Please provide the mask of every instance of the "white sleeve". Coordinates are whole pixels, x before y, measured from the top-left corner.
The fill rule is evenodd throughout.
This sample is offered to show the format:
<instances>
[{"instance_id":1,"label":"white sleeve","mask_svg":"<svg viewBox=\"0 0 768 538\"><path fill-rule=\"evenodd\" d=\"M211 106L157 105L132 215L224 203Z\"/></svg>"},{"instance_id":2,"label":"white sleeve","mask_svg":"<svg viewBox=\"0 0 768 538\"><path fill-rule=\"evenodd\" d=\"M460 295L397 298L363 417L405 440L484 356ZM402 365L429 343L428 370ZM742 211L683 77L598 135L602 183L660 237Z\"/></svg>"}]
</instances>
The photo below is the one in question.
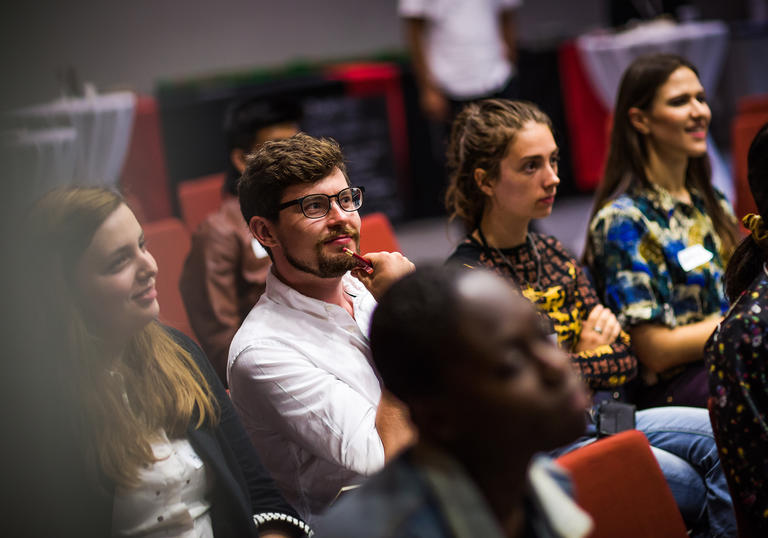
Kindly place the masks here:
<instances>
[{"instance_id":1,"label":"white sleeve","mask_svg":"<svg viewBox=\"0 0 768 538\"><path fill-rule=\"evenodd\" d=\"M372 401L333 374L315 365L311 360L285 341L262 340L257 343L257 348L249 347L240 353L232 365L229 381L232 395L247 427L249 422L256 421L267 424L312 454L363 475L368 475L381 469L384 464L384 448L375 426L378 401Z\"/></svg>"},{"instance_id":2,"label":"white sleeve","mask_svg":"<svg viewBox=\"0 0 768 538\"><path fill-rule=\"evenodd\" d=\"M431 0L398 0L398 15L403 18L429 18Z\"/></svg>"}]
</instances>

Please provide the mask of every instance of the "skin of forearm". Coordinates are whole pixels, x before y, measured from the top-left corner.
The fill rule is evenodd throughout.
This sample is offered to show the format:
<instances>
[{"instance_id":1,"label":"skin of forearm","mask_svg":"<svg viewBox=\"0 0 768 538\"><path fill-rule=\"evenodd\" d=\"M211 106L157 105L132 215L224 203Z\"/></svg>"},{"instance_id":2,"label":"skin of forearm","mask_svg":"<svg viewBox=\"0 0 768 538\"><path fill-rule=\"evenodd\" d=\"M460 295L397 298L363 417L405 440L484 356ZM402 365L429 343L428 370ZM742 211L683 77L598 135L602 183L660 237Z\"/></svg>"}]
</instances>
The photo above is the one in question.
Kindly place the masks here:
<instances>
[{"instance_id":1,"label":"skin of forearm","mask_svg":"<svg viewBox=\"0 0 768 538\"><path fill-rule=\"evenodd\" d=\"M633 347L636 356L641 363L654 372L658 373L673 367L700 360L702 356L704 345L721 320L721 316L713 316L699 322L673 328L648 323L635 326L629 329Z\"/></svg>"},{"instance_id":2,"label":"skin of forearm","mask_svg":"<svg viewBox=\"0 0 768 538\"><path fill-rule=\"evenodd\" d=\"M511 62L516 63L517 61L517 32L516 11L506 11L501 14L501 21L500 21L502 37L507 48L507 56Z\"/></svg>"},{"instance_id":3,"label":"skin of forearm","mask_svg":"<svg viewBox=\"0 0 768 538\"><path fill-rule=\"evenodd\" d=\"M389 461L401 451L415 441L415 429L410 420L410 416L407 407L389 392L384 390L377 411L375 425L384 449L385 461Z\"/></svg>"},{"instance_id":4,"label":"skin of forearm","mask_svg":"<svg viewBox=\"0 0 768 538\"><path fill-rule=\"evenodd\" d=\"M411 61L417 83L420 88L429 87L434 86L429 68L427 64L423 38L425 29L426 22L420 19L407 19L405 25L406 40L411 57Z\"/></svg>"}]
</instances>

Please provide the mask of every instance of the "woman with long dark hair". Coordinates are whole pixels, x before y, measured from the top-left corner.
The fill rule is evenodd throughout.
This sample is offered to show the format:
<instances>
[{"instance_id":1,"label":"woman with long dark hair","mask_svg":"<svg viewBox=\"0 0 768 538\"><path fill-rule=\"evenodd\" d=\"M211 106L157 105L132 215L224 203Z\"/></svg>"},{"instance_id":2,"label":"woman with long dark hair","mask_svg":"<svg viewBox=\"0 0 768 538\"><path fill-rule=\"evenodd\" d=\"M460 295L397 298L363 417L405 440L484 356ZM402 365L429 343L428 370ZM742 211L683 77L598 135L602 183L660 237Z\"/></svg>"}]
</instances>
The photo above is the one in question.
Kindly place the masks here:
<instances>
[{"instance_id":1,"label":"woman with long dark hair","mask_svg":"<svg viewBox=\"0 0 768 538\"><path fill-rule=\"evenodd\" d=\"M597 290L605 304L613 310L632 339L635 354L641 365L642 383L634 399L639 406L678 405L707 406L706 374L702 360L702 347L728 307L721 281L724 267L737 241L737 230L729 204L712 186L707 151L707 135L711 114L695 67L680 56L659 54L637 58L624 73L619 90L604 177L598 189L586 243L585 260L592 272Z\"/></svg>"},{"instance_id":2,"label":"woman with long dark hair","mask_svg":"<svg viewBox=\"0 0 768 538\"><path fill-rule=\"evenodd\" d=\"M490 269L512 282L541 312L559 346L570 354L571 362L590 389L610 399L618 397L628 380L635 376L636 362L629 348L629 339L610 310L603 307L579 264L556 239L529 230L531 219L549 217L555 200L558 183L558 149L548 116L530 102L490 99L467 105L454 121L448 153L451 175L446 201L449 214L463 222L467 235L447 261L471 270L478 267ZM636 428L645 433L693 536L729 536L735 529L732 507L724 475L721 471L707 411L701 408L664 407L636 412ZM592 424L580 440L558 451L562 453L594 440L597 432ZM599 412L596 404L590 411Z\"/></svg>"},{"instance_id":3,"label":"woman with long dark hair","mask_svg":"<svg viewBox=\"0 0 768 538\"><path fill-rule=\"evenodd\" d=\"M208 359L189 338L156 322L159 310L155 284L158 268L145 243L141 226L118 194L101 188L71 188L49 192L34 206L27 222L21 261L26 270L24 295L37 369L56 380L55 392L34 405L44 406L52 402L69 409L62 432L80 445L80 457L60 464L84 471L71 484L71 493L78 496L77 504L86 505L89 516L66 527L51 524L51 535L122 536L303 536L308 529L281 496L260 463Z\"/></svg>"},{"instance_id":4,"label":"woman with long dark hair","mask_svg":"<svg viewBox=\"0 0 768 538\"><path fill-rule=\"evenodd\" d=\"M709 374L709 388L713 401L711 408L712 423L720 449L722 466L728 477L734 504L740 514L740 536L768 536L768 469L765 464L768 447L768 351L768 257L768 123L755 136L748 153L748 180L759 214L749 214L742 220L751 233L737 247L727 267L725 278L726 292L733 305L705 348L705 359Z\"/></svg>"}]
</instances>

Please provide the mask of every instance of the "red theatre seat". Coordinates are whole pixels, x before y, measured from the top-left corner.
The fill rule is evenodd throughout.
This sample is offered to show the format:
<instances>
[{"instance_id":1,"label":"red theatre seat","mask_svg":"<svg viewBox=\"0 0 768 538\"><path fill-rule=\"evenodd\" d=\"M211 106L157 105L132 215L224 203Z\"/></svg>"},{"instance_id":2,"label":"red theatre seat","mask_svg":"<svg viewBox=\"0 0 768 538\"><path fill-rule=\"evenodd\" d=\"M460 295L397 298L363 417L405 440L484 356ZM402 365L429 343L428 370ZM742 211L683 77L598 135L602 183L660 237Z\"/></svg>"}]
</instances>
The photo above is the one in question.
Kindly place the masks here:
<instances>
[{"instance_id":1,"label":"red theatre seat","mask_svg":"<svg viewBox=\"0 0 768 538\"><path fill-rule=\"evenodd\" d=\"M593 518L595 527L592 538L645 538L650 537L687 538L686 528L671 492L643 434L634 429L595 442L558 458L557 462L571 471L577 501Z\"/></svg>"},{"instance_id":2,"label":"red theatre seat","mask_svg":"<svg viewBox=\"0 0 768 538\"><path fill-rule=\"evenodd\" d=\"M397 252L401 251L400 247L393 229L388 218L382 213L373 213L362 217L361 221L360 244L360 251L364 253L369 252L376 252L380 251Z\"/></svg>"},{"instance_id":3,"label":"red theatre seat","mask_svg":"<svg viewBox=\"0 0 768 538\"><path fill-rule=\"evenodd\" d=\"M739 102L737 114L731 123L732 133L732 164L734 181L736 192L735 212L739 219L748 213L756 213L757 209L750 190L747 177L747 156L749 147L754 137L763 125L768 124L768 94L743 97Z\"/></svg>"},{"instance_id":4,"label":"red theatre seat","mask_svg":"<svg viewBox=\"0 0 768 538\"><path fill-rule=\"evenodd\" d=\"M222 187L226 177L226 173L219 173L180 183L178 187L178 199L182 218L190 232L194 232L207 215L216 211L220 208L222 201Z\"/></svg>"},{"instance_id":5,"label":"red theatre seat","mask_svg":"<svg viewBox=\"0 0 768 538\"><path fill-rule=\"evenodd\" d=\"M160 307L160 321L165 324L177 329L194 339L194 334L192 330L184 307L179 288L179 281L185 259L190 249L190 234L183 222L176 218L172 217L148 223L143 225L147 248L156 259L158 267L158 272L156 285Z\"/></svg>"}]
</instances>

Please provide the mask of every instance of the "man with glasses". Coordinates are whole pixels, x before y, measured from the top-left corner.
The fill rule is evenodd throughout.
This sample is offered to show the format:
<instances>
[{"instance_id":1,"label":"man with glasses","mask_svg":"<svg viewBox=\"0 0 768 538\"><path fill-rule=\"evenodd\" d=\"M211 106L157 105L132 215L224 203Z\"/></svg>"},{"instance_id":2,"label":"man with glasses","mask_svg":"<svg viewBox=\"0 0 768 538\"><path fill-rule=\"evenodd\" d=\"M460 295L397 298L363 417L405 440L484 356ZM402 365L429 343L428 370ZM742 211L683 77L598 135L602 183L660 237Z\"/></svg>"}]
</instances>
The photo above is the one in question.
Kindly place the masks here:
<instances>
[{"instance_id":1,"label":"man with glasses","mask_svg":"<svg viewBox=\"0 0 768 538\"><path fill-rule=\"evenodd\" d=\"M227 373L232 399L263 461L289 501L305 518L326 508L341 489L380 469L386 461L412 439L412 432L403 406L383 389L370 360L367 332L376 300L391 283L414 268L400 253L366 253L374 268L369 275L344 250L358 251L363 188L350 185L339 146L335 141L299 134L283 140L266 142L251 158L238 186L241 209L251 231L273 260L265 291L236 334L230 348Z\"/></svg>"}]
</instances>

